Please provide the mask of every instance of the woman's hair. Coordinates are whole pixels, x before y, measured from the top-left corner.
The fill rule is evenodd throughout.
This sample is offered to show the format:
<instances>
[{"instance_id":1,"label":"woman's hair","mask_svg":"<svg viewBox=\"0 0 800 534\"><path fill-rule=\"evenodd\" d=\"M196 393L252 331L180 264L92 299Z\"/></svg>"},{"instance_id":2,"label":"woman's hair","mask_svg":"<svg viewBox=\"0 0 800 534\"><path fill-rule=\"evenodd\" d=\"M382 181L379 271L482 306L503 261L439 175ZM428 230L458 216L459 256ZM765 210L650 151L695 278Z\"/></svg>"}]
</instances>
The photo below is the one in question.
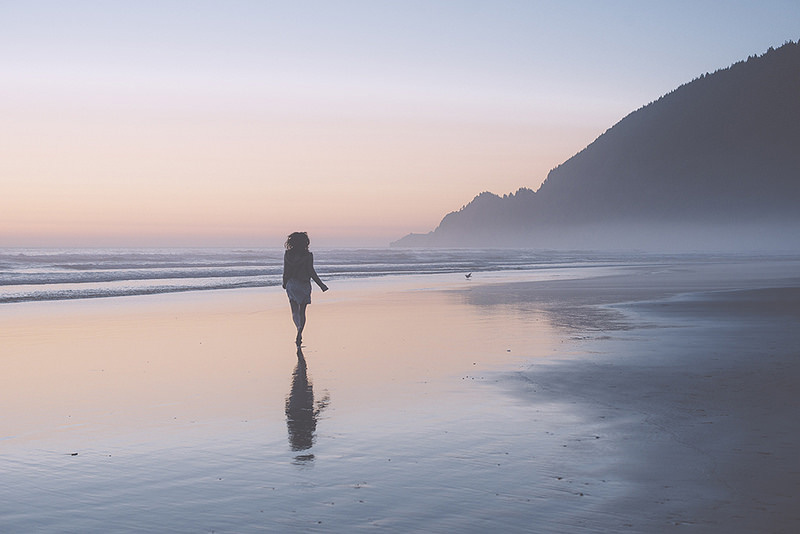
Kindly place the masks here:
<instances>
[{"instance_id":1,"label":"woman's hair","mask_svg":"<svg viewBox=\"0 0 800 534\"><path fill-rule=\"evenodd\" d=\"M286 251L294 251L299 252L308 251L310 240L306 232L294 232L288 236L285 244Z\"/></svg>"}]
</instances>

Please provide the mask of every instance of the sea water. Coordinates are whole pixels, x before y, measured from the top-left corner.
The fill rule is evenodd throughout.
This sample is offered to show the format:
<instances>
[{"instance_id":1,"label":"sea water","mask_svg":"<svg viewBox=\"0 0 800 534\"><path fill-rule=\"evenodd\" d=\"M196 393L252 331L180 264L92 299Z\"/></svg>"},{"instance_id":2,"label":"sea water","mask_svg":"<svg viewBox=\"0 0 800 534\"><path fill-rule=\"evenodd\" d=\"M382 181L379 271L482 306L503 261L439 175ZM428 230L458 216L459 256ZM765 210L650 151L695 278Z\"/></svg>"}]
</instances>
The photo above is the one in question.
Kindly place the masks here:
<instances>
[{"instance_id":1,"label":"sea water","mask_svg":"<svg viewBox=\"0 0 800 534\"><path fill-rule=\"evenodd\" d=\"M129 296L176 292L276 286L281 285L283 250L278 248L250 249L221 248L127 249L0 249L0 303ZM644 256L523 250L405 249L378 248L362 249L331 249L315 249L315 268L325 280L403 275L527 270L580 267L642 261Z\"/></svg>"}]
</instances>

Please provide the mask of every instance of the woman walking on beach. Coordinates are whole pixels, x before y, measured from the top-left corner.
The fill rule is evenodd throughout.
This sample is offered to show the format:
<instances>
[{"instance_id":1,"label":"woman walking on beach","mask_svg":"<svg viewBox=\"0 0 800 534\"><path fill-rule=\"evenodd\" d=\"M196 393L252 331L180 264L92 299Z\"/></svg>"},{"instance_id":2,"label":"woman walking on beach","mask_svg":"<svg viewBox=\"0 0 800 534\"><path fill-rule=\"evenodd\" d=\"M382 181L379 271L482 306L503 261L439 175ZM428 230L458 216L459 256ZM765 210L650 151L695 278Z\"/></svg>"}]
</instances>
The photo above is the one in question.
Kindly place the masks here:
<instances>
[{"instance_id":1,"label":"woman walking on beach","mask_svg":"<svg viewBox=\"0 0 800 534\"><path fill-rule=\"evenodd\" d=\"M310 241L306 232L295 232L289 235L285 243L286 250L284 256L283 287L287 293L291 308L293 321L297 329L296 345L300 347L302 340L302 334L306 321L306 306L311 303L311 278L324 293L328 288L317 275L313 265L313 255L309 250Z\"/></svg>"}]
</instances>

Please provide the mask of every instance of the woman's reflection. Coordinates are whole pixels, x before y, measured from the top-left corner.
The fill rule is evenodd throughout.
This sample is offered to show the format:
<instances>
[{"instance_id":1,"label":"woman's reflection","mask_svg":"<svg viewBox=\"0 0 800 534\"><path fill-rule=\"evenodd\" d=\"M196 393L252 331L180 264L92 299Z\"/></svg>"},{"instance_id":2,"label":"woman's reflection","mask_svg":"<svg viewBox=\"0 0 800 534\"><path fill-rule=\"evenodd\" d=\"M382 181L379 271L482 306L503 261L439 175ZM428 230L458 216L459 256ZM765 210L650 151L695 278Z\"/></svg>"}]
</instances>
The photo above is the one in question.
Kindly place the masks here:
<instances>
[{"instance_id":1,"label":"woman's reflection","mask_svg":"<svg viewBox=\"0 0 800 534\"><path fill-rule=\"evenodd\" d=\"M297 353L298 361L292 376L291 390L286 400L285 410L287 419L287 425L290 445L293 451L304 451L311 448L314 442L317 418L322 411L329 404L329 398L327 394L315 404L313 390L313 384L309 381L307 373L307 365L302 350L298 346ZM314 454L296 455L297 462L302 463L314 460Z\"/></svg>"}]
</instances>

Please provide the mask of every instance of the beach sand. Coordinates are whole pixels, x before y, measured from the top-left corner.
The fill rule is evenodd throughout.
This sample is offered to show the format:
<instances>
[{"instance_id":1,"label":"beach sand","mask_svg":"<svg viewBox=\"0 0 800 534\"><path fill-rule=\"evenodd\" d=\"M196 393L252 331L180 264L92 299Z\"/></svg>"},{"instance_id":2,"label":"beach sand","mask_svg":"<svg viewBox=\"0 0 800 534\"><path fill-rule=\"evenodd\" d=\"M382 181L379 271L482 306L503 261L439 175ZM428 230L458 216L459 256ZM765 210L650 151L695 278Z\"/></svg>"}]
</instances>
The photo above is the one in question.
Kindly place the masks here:
<instances>
[{"instance_id":1,"label":"beach sand","mask_svg":"<svg viewBox=\"0 0 800 534\"><path fill-rule=\"evenodd\" d=\"M606 269L490 274L401 277L337 282L327 294L314 293L302 356L299 360L287 302L279 288L4 305L0 309L0 339L4 369L0 382L0 532L409 532L796 532L800 526L796 381L800 375L800 263L790 259L724 259L702 262L684 258Z\"/></svg>"}]
</instances>

